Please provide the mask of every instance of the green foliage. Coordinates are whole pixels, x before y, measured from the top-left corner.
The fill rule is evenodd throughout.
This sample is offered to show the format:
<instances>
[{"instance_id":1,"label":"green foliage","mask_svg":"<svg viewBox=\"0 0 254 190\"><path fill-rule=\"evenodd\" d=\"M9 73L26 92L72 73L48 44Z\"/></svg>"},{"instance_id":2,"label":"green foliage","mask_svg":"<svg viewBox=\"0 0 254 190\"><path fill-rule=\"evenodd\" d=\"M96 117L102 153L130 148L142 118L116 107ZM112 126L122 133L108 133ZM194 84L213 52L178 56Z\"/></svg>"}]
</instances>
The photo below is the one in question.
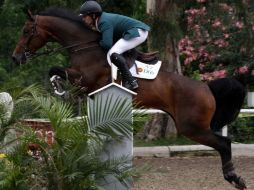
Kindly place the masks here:
<instances>
[{"instance_id":1,"label":"green foliage","mask_svg":"<svg viewBox=\"0 0 254 190\"><path fill-rule=\"evenodd\" d=\"M185 11L184 20L186 23L183 22L185 35L188 40L188 47L180 52L187 55L185 56L181 56L181 60L185 63L183 71L186 75L191 76L193 70L199 70L201 75L201 80L210 80L218 77L231 76L239 72L240 68L248 67L252 64L253 54L253 25L254 21L253 8L253 1L206 1L205 3L195 2L190 3ZM213 71L222 71L221 75L215 72ZM179 47L182 47L181 42Z\"/></svg>"},{"instance_id":2,"label":"green foliage","mask_svg":"<svg viewBox=\"0 0 254 190\"><path fill-rule=\"evenodd\" d=\"M5 129L14 130L15 138L2 145L2 149L12 143L12 147L6 150L6 158L0 159L0 189L23 189L59 189L63 190L76 189L98 189L102 188L98 184L98 180L103 180L106 175L111 174L117 178L121 183L126 184L126 177L136 175L136 170L132 170L130 164L130 158L126 156L109 160L102 160L101 157L104 142L109 139L121 136L130 135L131 130L130 127L131 123L126 120L131 120L130 105L126 103L125 99L119 98L115 103L109 98L105 106L101 106L101 99L96 100L94 105L99 113L95 113L87 122L86 116L79 119L72 120L73 112L72 105L64 103L55 98L48 95L35 86L31 86L25 89L18 88L12 93L15 100L15 109L19 108L19 105L28 104L30 107L26 114L37 112L48 119L54 131L54 143L50 144L46 143L43 138L38 137L32 128L26 126L15 119ZM27 148L32 144L38 146L34 153ZM17 118L18 115L22 118L21 114L15 114L15 110L12 116ZM87 109L84 106L83 110ZM89 128L88 123L91 125Z\"/></svg>"},{"instance_id":3,"label":"green foliage","mask_svg":"<svg viewBox=\"0 0 254 190\"><path fill-rule=\"evenodd\" d=\"M19 38L20 32L24 24L26 19L25 10L29 9L35 14L44 10L48 7L53 6L57 6L66 7L74 10L78 10L83 1L56 0L47 1L45 0L41 1L29 0L24 1L16 0L10 1L4 1L0 13L0 25L1 29L0 38L0 75L0 86L4 86L6 82L11 83L15 83L20 85L24 87L32 84L36 82L42 84L48 89L48 71L51 66L55 65L64 66L68 66L68 57L64 54L56 54L52 56L47 56L39 57L31 61L27 64L20 67L15 67L12 62L10 58Z\"/></svg>"},{"instance_id":4,"label":"green foliage","mask_svg":"<svg viewBox=\"0 0 254 190\"><path fill-rule=\"evenodd\" d=\"M177 136L179 137L162 138L161 138L157 140L150 141L146 141L136 138L135 138L134 142L134 146L141 147L145 147L158 146L162 146L179 145L192 145L197 143L183 136Z\"/></svg>"},{"instance_id":5,"label":"green foliage","mask_svg":"<svg viewBox=\"0 0 254 190\"><path fill-rule=\"evenodd\" d=\"M229 126L229 131L231 135L232 133L232 140L238 142L244 143L248 143L254 140L254 122L253 117L239 117L238 119Z\"/></svg>"},{"instance_id":6,"label":"green foliage","mask_svg":"<svg viewBox=\"0 0 254 190\"><path fill-rule=\"evenodd\" d=\"M159 16L151 16L149 20L149 24L151 25L152 31L151 33L152 37L152 44L151 44L153 48L161 51L165 51L164 49L166 44L165 43L166 38L167 40L169 33L170 35L170 37L174 39L179 39L181 35L181 31L178 24L176 19L168 19L162 18ZM157 35L160 34L159 36Z\"/></svg>"},{"instance_id":7,"label":"green foliage","mask_svg":"<svg viewBox=\"0 0 254 190\"><path fill-rule=\"evenodd\" d=\"M101 4L104 11L108 12L112 12L129 16L132 16L136 18L144 18L145 10L146 6L145 5L146 1L144 0L124 0L126 1L118 0L99 0L100 4Z\"/></svg>"},{"instance_id":8,"label":"green foliage","mask_svg":"<svg viewBox=\"0 0 254 190\"><path fill-rule=\"evenodd\" d=\"M143 129L143 128L145 124L151 117L151 115L149 114L145 114L145 111L143 114L142 112L136 113L134 110L133 115L134 115L133 118L133 134L134 136Z\"/></svg>"}]
</instances>

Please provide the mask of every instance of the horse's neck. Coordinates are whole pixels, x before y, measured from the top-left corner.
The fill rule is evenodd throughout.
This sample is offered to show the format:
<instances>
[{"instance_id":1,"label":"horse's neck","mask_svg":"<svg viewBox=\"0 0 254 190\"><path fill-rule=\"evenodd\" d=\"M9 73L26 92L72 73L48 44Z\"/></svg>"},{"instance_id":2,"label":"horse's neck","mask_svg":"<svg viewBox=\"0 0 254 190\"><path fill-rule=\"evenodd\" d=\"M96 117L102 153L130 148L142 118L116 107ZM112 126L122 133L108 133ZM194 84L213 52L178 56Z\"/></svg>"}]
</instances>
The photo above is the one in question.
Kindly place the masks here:
<instances>
[{"instance_id":1,"label":"horse's neck","mask_svg":"<svg viewBox=\"0 0 254 190\"><path fill-rule=\"evenodd\" d=\"M42 24L45 28L50 34L53 41L57 41L59 43L64 46L70 46L74 45L74 47L69 49L72 65L79 65L82 60L83 64L87 64L87 66L91 66L92 62L96 60L98 63L98 57L102 57L105 63L105 54L100 47L96 47L96 41L99 36L99 34L73 22L66 20L62 18L50 16L43 16L43 19L41 19ZM81 43L83 43L79 46L75 46L76 45ZM85 61L89 59L89 62ZM95 43L90 43L93 42Z\"/></svg>"},{"instance_id":2,"label":"horse's neck","mask_svg":"<svg viewBox=\"0 0 254 190\"><path fill-rule=\"evenodd\" d=\"M75 23L68 20L63 19L63 18L48 16L44 16L42 21L44 26L45 26L47 31L52 35L53 39L63 45L72 45L79 42L88 42L93 40L97 40L95 39L98 38L98 34L82 27Z\"/></svg>"}]
</instances>

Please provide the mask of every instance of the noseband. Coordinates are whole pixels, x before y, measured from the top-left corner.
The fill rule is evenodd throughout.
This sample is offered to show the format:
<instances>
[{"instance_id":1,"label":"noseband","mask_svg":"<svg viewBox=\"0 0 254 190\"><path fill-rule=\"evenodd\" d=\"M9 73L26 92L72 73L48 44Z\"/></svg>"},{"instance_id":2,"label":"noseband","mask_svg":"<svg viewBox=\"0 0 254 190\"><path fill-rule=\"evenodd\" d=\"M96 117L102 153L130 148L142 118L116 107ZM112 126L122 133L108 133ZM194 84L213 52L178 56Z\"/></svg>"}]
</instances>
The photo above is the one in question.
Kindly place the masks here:
<instances>
[{"instance_id":1,"label":"noseband","mask_svg":"<svg viewBox=\"0 0 254 190\"><path fill-rule=\"evenodd\" d=\"M32 26L32 30L25 44L26 45L22 45L18 44L24 48L24 52L25 56L27 59L33 56L33 54L31 50L29 49L29 45L31 41L33 38L39 36L37 37L41 37L37 31L37 14L35 17L35 20Z\"/></svg>"},{"instance_id":2,"label":"noseband","mask_svg":"<svg viewBox=\"0 0 254 190\"><path fill-rule=\"evenodd\" d=\"M74 48L71 52L72 53L76 53L80 51L92 48L99 46L96 40L94 40L86 42L80 42L70 45L57 48L52 48L48 46L46 50L42 52L32 52L29 47L29 45L32 39L36 37L38 37L45 41L45 39L41 36L37 30L37 27L40 27L37 22L38 15L36 15L33 23L32 30L24 46L20 44L19 45L24 48L24 54L26 59L30 59L43 55L48 55L63 51L64 50ZM93 43L96 42L96 44L95 45L87 45L89 44ZM78 47L82 45L86 45L88 46L84 46L79 48ZM76 46L77 48L75 48Z\"/></svg>"}]
</instances>

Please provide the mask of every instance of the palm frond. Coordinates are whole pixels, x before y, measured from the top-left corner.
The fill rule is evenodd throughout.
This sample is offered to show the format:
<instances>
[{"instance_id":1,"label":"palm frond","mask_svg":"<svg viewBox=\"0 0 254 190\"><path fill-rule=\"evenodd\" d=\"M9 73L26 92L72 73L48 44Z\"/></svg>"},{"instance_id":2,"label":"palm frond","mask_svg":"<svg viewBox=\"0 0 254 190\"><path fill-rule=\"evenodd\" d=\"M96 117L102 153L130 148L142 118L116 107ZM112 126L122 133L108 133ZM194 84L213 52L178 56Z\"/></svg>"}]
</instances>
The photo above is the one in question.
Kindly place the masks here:
<instances>
[{"instance_id":1,"label":"palm frond","mask_svg":"<svg viewBox=\"0 0 254 190\"><path fill-rule=\"evenodd\" d=\"M97 96L96 96L93 102L93 106L88 112L88 121L90 129L96 133L101 134L112 136L115 137L119 136L124 136L131 137L132 135L132 105L126 99L121 97L113 98L113 96L109 95L108 96L105 102L103 97L99 95Z\"/></svg>"},{"instance_id":2,"label":"palm frond","mask_svg":"<svg viewBox=\"0 0 254 190\"><path fill-rule=\"evenodd\" d=\"M34 96L34 101L41 113L43 118L48 118L53 128L56 128L61 126L62 122L73 117L73 110L72 106L56 99L56 98L48 96L46 97L38 96Z\"/></svg>"}]
</instances>

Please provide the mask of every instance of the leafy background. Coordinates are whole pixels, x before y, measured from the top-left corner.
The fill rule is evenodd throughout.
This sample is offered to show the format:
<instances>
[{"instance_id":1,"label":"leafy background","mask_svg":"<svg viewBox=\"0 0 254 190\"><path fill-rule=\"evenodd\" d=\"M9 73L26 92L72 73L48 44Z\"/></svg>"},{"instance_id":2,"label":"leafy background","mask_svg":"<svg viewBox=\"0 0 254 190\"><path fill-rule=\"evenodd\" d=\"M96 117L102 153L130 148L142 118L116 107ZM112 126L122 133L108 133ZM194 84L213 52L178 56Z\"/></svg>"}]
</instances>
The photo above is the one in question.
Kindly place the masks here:
<instances>
[{"instance_id":1,"label":"leafy background","mask_svg":"<svg viewBox=\"0 0 254 190\"><path fill-rule=\"evenodd\" d=\"M167 33L179 42L179 46L181 65L185 75L200 80L212 80L219 77L231 76L236 73L248 71L252 73L251 65L253 64L253 49L254 1L248 0L237 0L233 1L229 0L216 1L198 0L182 0L164 1L170 5L170 10L166 10L167 15L160 11L152 16L147 16L146 11L146 0L99 0L105 11L123 14L143 20L151 25L152 29L150 33L153 42L150 48L157 50L164 51L165 37ZM25 10L30 9L35 14L51 6L56 6L65 7L78 13L79 8L83 1L81 0L74 1L68 0L44 0L40 1L34 0L0 0L0 7L0 90L5 91L16 86L24 87L34 83L42 84L46 90L50 89L48 78L48 70L52 65L69 66L69 59L66 53L40 57L30 61L26 64L21 66L14 65L11 60L11 56L19 37L23 25L26 19ZM248 125L253 126L251 118ZM248 85L249 90L254 86ZM163 2L158 0L156 2Z\"/></svg>"}]
</instances>

